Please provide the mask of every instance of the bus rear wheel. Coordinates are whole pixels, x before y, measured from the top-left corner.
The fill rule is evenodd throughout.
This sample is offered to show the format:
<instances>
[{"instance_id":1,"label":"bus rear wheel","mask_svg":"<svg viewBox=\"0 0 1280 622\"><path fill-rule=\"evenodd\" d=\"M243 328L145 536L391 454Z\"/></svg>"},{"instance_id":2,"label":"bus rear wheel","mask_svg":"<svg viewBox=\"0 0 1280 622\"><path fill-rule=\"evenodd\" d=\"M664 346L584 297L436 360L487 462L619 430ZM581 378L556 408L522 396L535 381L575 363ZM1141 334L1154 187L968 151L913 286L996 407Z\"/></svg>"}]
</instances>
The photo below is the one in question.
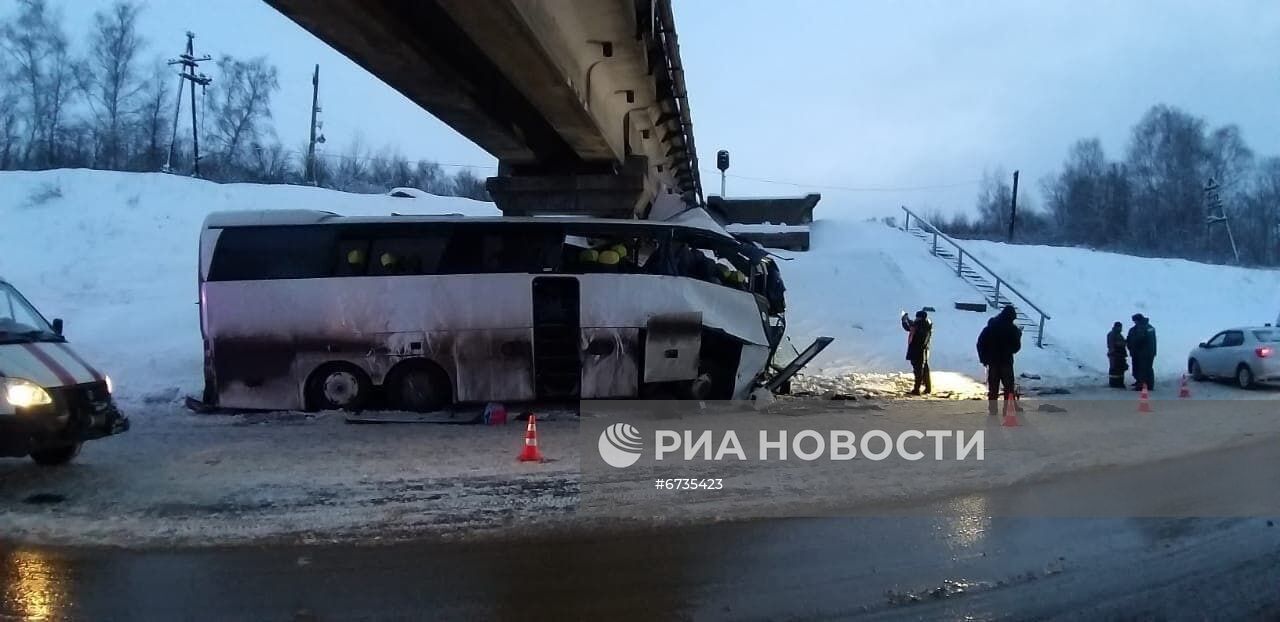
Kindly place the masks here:
<instances>
[{"instance_id":1,"label":"bus rear wheel","mask_svg":"<svg viewBox=\"0 0 1280 622\"><path fill-rule=\"evenodd\" d=\"M342 363L331 363L318 368L310 377L306 389L308 407L313 410L336 410L359 411L367 404L372 388L371 382L363 371L353 365Z\"/></svg>"},{"instance_id":2,"label":"bus rear wheel","mask_svg":"<svg viewBox=\"0 0 1280 622\"><path fill-rule=\"evenodd\" d=\"M384 387L388 403L392 408L415 412L430 412L442 409L450 404L451 398L448 377L443 371L429 362L407 363L393 370L387 377Z\"/></svg>"}]
</instances>

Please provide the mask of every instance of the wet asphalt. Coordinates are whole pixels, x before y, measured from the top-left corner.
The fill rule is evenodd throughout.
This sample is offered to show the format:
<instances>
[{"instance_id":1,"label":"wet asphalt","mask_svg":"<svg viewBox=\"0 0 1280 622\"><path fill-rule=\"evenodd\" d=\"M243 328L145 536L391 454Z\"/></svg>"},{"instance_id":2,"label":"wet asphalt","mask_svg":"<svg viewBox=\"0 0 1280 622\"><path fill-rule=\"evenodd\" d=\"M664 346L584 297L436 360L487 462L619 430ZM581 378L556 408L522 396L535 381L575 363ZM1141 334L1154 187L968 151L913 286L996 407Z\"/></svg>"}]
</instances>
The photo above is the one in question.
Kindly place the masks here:
<instances>
[{"instance_id":1,"label":"wet asphalt","mask_svg":"<svg viewBox=\"0 0 1280 622\"><path fill-rule=\"evenodd\" d=\"M763 620L874 619L1280 619L1280 519L1248 513L1263 508L1240 500L1280 493L1280 449L1266 443L1121 470L1079 474L1045 482L885 510L883 517L790 519L464 542L409 542L391 545L275 546L178 550L55 549L0 545L0 620L575 620L758 619ZM1097 499L1126 497L1114 510L1140 516L1182 507L1223 507L1219 517L1035 518L1016 511L1054 498L1060 505L1107 509Z\"/></svg>"}]
</instances>

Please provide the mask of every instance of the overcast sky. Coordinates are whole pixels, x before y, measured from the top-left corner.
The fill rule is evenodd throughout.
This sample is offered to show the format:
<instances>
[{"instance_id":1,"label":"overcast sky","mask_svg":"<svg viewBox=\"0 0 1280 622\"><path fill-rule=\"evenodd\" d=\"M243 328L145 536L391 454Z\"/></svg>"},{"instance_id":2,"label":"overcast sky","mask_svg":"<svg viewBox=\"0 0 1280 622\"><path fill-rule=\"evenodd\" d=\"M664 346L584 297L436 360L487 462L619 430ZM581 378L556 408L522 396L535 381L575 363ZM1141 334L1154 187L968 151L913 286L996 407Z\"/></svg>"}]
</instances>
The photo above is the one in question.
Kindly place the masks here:
<instances>
[{"instance_id":1,"label":"overcast sky","mask_svg":"<svg viewBox=\"0 0 1280 622\"><path fill-rule=\"evenodd\" d=\"M860 1L840 0L676 0L676 12L706 190L718 194L713 152L723 147L733 152L732 174L800 184L796 187L730 177L728 195L825 194L818 211L882 214L904 204L947 211L971 208L983 171L1020 169L1039 203L1039 179L1059 165L1072 140L1099 136L1110 158L1121 157L1130 128L1151 104L1162 102L1181 107L1215 124L1236 123L1259 154L1280 154L1280 3L1273 0L1019 1L1009 0ZM187 28L197 31L197 53L268 56L279 68L282 87L274 102L279 138L292 147L305 141L312 65L321 63L323 116L329 151L342 153L358 135L367 146L396 145L406 156L430 158L446 164L493 166L493 158L264 4L255 0L149 0L140 22L153 54L179 53ZM73 39L81 46L93 11L110 0L50 0L65 12ZM858 191L833 188L933 188L921 190Z\"/></svg>"}]
</instances>

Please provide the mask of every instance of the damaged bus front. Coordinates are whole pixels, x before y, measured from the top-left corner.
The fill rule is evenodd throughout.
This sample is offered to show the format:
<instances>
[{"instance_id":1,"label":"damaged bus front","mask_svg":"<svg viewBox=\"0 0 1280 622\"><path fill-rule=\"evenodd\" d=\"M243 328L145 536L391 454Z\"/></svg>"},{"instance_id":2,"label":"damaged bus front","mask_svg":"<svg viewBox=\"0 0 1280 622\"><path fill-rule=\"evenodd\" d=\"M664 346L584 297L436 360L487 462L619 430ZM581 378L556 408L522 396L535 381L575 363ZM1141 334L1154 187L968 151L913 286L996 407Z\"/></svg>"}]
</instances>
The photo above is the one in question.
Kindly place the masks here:
<instances>
[{"instance_id":1,"label":"damaged bus front","mask_svg":"<svg viewBox=\"0 0 1280 622\"><path fill-rule=\"evenodd\" d=\"M340 409L387 408L426 411L461 402L667 397L707 399L745 398L758 385L783 334L782 284L775 266L758 247L740 242L709 222L674 223L581 218L347 217L316 211L223 212L208 216L200 239L200 314L205 353L205 403L210 406L250 409Z\"/></svg>"}]
</instances>

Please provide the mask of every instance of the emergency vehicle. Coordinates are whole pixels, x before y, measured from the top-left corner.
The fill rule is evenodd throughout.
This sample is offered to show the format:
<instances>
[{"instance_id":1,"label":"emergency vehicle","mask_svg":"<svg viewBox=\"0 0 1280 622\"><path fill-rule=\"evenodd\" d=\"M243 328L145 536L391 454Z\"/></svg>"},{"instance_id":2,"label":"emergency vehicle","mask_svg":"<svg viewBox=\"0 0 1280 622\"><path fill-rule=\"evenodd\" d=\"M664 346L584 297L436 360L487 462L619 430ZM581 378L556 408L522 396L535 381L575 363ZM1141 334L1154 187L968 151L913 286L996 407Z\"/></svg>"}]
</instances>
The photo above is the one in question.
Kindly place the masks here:
<instances>
[{"instance_id":1,"label":"emergency vehicle","mask_svg":"<svg viewBox=\"0 0 1280 622\"><path fill-rule=\"evenodd\" d=\"M83 442L119 433L128 429L130 423L113 402L111 379L92 366L69 346L63 334L61 320L48 321L10 284L0 277L0 457L31 456L36 463L43 465L65 464L76 456Z\"/></svg>"}]
</instances>

